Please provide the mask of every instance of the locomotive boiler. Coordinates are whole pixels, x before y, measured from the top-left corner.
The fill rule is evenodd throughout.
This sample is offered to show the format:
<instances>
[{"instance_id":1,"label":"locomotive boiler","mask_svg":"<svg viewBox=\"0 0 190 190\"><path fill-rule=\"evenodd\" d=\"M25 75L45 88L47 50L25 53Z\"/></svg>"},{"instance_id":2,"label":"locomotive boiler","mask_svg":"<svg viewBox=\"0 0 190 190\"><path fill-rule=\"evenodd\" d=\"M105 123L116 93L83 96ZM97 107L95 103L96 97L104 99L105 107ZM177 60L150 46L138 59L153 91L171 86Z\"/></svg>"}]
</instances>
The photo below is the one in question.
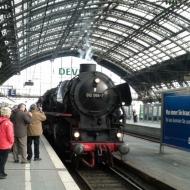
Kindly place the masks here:
<instances>
[{"instance_id":1,"label":"locomotive boiler","mask_svg":"<svg viewBox=\"0 0 190 190\"><path fill-rule=\"evenodd\" d=\"M57 87L47 91L38 102L42 104L43 109L47 116L47 120L44 126L44 129L48 135L52 137L57 147L64 152L64 154L69 155L69 159L76 164L81 161L90 167L94 167L96 164L104 162L108 164L112 164L112 153L118 151L122 154L128 153L129 149L127 145L123 141L123 132L122 127L126 117L124 112L123 105L130 105L132 100L129 85L126 83L115 86L112 80L105 74L96 71L96 64L80 64L80 73L72 79L61 82Z\"/></svg>"}]
</instances>

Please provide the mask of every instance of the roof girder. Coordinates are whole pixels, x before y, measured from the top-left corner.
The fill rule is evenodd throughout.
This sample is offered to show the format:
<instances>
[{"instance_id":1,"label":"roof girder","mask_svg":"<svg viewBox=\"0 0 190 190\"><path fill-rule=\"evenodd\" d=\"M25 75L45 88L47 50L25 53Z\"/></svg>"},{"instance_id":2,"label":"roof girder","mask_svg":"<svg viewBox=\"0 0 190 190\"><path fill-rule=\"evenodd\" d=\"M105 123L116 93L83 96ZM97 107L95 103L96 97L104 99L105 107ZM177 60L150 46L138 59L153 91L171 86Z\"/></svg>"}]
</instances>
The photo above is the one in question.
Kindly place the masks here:
<instances>
[{"instance_id":1,"label":"roof girder","mask_svg":"<svg viewBox=\"0 0 190 190\"><path fill-rule=\"evenodd\" d=\"M159 69L163 69L162 65L168 64L176 67L167 67L174 70L178 67L181 68L179 60L176 64L177 52L188 53L190 49L189 41L185 40L183 45L179 35L184 32L188 32L188 26L190 29L190 20L177 10L188 10L188 0L183 0L179 2L174 6L163 6L163 3L157 3L147 0L143 1L121 0L104 1L96 0L89 1L85 0L74 1L60 0L59 2L54 0L47 0L35 1L24 0L12 5L11 9L14 16L12 16L13 35L10 36L9 41L14 36L12 40L16 45L9 47L12 52L12 55L4 53L0 58L8 57L10 61L10 68L4 62L0 73L8 76L30 65L34 64L38 61L55 58L61 55L73 55L78 55L77 51L87 45L86 38L89 44L94 48L94 57L104 65L103 60L106 66L116 70L120 75L126 79L142 80L146 83L145 88L150 96L155 93L154 89L159 89L159 84L164 82L167 87L174 86L172 82L167 80L173 80L173 76L162 74L154 79L150 72L148 79L146 75L148 70L159 71L152 69L156 67L151 64L157 64ZM166 19L173 22L178 29L172 31L163 25L162 20L166 22ZM140 95L145 91L136 84L131 83ZM168 61L159 61L160 58L156 51L168 57ZM54 19L58 19L63 16L67 19L53 23ZM169 41L168 49L165 52L164 45L165 41ZM130 22L132 26L128 26L118 21ZM179 80L179 86L187 83ZM6 41L1 36L0 43ZM90 23L94 23L84 28L85 24ZM60 27L55 33L54 27ZM153 36L150 32L154 32L158 36ZM18 8L21 9L19 14L16 10ZM177 49L175 50L172 49L172 44ZM125 71L128 77L125 77L123 71ZM19 21L21 26L16 26ZM144 16L139 15L140 11ZM154 84L152 81L158 80ZM3 22L8 23L6 19ZM1 14L6 11L2 10ZM53 39L52 33L55 34ZM119 30L120 34L115 30ZM122 32L126 32L125 36ZM171 43L171 51L169 47ZM19 61L19 65L15 64ZM114 37L118 38L115 41ZM138 78L133 78L134 75ZM103 31L102 27L105 27ZM134 27L136 24L137 28Z\"/></svg>"}]
</instances>

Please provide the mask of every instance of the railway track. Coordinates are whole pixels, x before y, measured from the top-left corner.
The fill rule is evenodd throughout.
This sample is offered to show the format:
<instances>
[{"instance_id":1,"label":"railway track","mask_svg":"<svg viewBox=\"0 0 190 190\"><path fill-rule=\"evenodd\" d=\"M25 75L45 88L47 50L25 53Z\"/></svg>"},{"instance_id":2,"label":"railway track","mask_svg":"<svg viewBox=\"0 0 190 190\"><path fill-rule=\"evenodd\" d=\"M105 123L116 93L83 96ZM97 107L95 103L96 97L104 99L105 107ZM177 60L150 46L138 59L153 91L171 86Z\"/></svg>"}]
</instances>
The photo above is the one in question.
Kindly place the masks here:
<instances>
[{"instance_id":1,"label":"railway track","mask_svg":"<svg viewBox=\"0 0 190 190\"><path fill-rule=\"evenodd\" d=\"M81 168L75 170L75 178L76 178L81 189L82 190L163 190L161 189L168 190L174 190L173 188L157 180L152 176L147 176L147 175L128 165L115 157L114 156L114 161L115 165L113 167L103 166L94 169L81 166Z\"/></svg>"},{"instance_id":2,"label":"railway track","mask_svg":"<svg viewBox=\"0 0 190 190\"><path fill-rule=\"evenodd\" d=\"M113 168L112 168L100 167L102 168L90 169L88 168L77 170L77 173L80 178L84 182L86 187L83 189L88 190L112 190L144 190L140 186L136 184L131 180L127 177L120 173L117 169Z\"/></svg>"},{"instance_id":3,"label":"railway track","mask_svg":"<svg viewBox=\"0 0 190 190\"><path fill-rule=\"evenodd\" d=\"M114 160L115 167L119 172L120 173L128 178L134 183L136 184L140 187L145 190L175 190L175 189L168 185L164 183L163 182L156 179L155 178L154 176L150 176L145 173L141 171L136 168L135 168L128 164L123 162L122 160L114 155L113 162Z\"/></svg>"},{"instance_id":4,"label":"railway track","mask_svg":"<svg viewBox=\"0 0 190 190\"><path fill-rule=\"evenodd\" d=\"M144 133L132 132L127 132L129 131L125 132L127 131L123 132L127 135L128 135L142 139L143 139L153 142L159 143L160 141L160 137L159 137L152 135L147 135L146 133L142 134Z\"/></svg>"},{"instance_id":5,"label":"railway track","mask_svg":"<svg viewBox=\"0 0 190 190\"><path fill-rule=\"evenodd\" d=\"M123 127L125 134L126 134L136 137L148 140L154 142L160 142L161 134L161 129L159 128L149 127L137 125L131 124L127 124L123 126L124 128Z\"/></svg>"}]
</instances>

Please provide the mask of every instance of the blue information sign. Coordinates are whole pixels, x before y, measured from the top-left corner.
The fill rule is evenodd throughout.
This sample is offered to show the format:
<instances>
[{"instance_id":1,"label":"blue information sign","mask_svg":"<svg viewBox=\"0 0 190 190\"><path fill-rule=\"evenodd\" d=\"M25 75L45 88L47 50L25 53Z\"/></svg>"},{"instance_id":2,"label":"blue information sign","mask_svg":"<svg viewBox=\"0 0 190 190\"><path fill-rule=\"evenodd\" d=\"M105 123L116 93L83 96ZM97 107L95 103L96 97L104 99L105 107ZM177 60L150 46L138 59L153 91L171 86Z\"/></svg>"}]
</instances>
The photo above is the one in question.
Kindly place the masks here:
<instances>
[{"instance_id":1,"label":"blue information sign","mask_svg":"<svg viewBox=\"0 0 190 190\"><path fill-rule=\"evenodd\" d=\"M169 93L171 94L164 94L163 109L163 143L176 146L177 147L184 149L190 149L190 96L186 95L181 95L173 93Z\"/></svg>"},{"instance_id":2,"label":"blue information sign","mask_svg":"<svg viewBox=\"0 0 190 190\"><path fill-rule=\"evenodd\" d=\"M16 89L8 89L8 96L16 96Z\"/></svg>"}]
</instances>

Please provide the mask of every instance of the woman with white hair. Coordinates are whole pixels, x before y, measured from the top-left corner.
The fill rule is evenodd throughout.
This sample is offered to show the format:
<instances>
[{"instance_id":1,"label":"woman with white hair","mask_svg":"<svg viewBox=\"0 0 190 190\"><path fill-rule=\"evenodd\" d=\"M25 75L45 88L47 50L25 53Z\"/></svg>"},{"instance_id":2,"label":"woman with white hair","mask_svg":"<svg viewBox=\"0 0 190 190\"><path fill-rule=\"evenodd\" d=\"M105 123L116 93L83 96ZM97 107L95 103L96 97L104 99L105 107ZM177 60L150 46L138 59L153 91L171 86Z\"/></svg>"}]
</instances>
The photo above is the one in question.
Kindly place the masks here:
<instances>
[{"instance_id":1,"label":"woman with white hair","mask_svg":"<svg viewBox=\"0 0 190 190\"><path fill-rule=\"evenodd\" d=\"M14 141L14 136L13 125L9 118L10 118L11 113L11 109L7 107L2 107L0 110L0 179L5 179L7 175L5 172L5 165L7 161L8 155L13 145Z\"/></svg>"}]
</instances>

